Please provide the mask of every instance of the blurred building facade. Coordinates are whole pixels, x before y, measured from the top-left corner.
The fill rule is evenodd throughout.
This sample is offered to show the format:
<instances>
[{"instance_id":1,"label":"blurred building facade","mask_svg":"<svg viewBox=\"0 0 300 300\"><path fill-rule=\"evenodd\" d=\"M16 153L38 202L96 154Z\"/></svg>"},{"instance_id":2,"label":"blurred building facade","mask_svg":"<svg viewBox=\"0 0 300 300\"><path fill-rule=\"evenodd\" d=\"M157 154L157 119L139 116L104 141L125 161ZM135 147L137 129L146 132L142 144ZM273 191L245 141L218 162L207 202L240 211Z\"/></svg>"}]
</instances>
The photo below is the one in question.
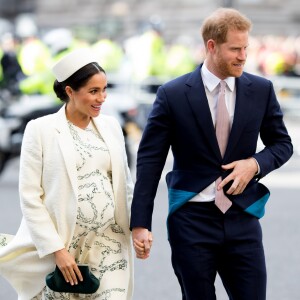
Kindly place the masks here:
<instances>
[{"instance_id":1,"label":"blurred building facade","mask_svg":"<svg viewBox=\"0 0 300 300\"><path fill-rule=\"evenodd\" d=\"M4 0L0 0L0 17L12 20L18 15L21 13L27 13L34 12L36 8L36 1L32 0L8 0L10 1Z\"/></svg>"},{"instance_id":2,"label":"blurred building facade","mask_svg":"<svg viewBox=\"0 0 300 300\"><path fill-rule=\"evenodd\" d=\"M102 34L118 39L131 36L144 29L149 23L156 24L163 32L164 38L168 41L172 41L182 34L188 34L192 37L199 38L199 28L202 21L211 11L220 6L228 6L236 8L245 13L254 22L253 34L260 35L268 34L285 35L300 35L300 8L298 0L187 0L161 0L157 1L137 0L63 0L9 0L0 0L0 17L8 18L12 20L20 13L34 13L38 28L45 31L55 27L64 27L71 28L79 34L91 39Z\"/></svg>"}]
</instances>

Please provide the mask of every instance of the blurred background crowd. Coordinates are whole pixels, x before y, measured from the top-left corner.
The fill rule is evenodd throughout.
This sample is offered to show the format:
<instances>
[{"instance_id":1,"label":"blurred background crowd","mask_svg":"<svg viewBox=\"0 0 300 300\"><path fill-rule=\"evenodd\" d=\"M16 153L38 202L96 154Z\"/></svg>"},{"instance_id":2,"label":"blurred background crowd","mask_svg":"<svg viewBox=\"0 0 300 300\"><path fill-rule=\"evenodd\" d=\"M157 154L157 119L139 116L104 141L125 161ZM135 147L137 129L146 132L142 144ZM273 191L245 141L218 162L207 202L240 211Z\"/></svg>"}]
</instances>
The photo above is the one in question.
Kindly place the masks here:
<instances>
[{"instance_id":1,"label":"blurred background crowd","mask_svg":"<svg viewBox=\"0 0 300 300\"><path fill-rule=\"evenodd\" d=\"M8 155L5 149L11 149L18 155L24 128L29 119L57 110L61 104L55 97L53 91L54 78L50 68L62 55L79 47L91 47L108 76L109 86L108 97L104 108L108 113L113 114L118 118L123 127L125 137L133 132L142 131L159 85L170 79L193 70L204 58L205 50L200 34L200 24L209 12L220 6L234 7L245 13L253 22L253 27L245 70L271 78L286 113L299 120L300 113L300 8L298 0L221 0L151 1L123 0L89 0L85 1L73 0L38 0L0 0L0 129L0 172Z\"/></svg>"},{"instance_id":2,"label":"blurred background crowd","mask_svg":"<svg viewBox=\"0 0 300 300\"><path fill-rule=\"evenodd\" d=\"M71 0L61 1L55 0L51 1L19 0L10 1L0 0L0 57L1 61L0 74L1 87L25 94L44 94L52 92L51 65L64 53L78 47L91 46L104 69L115 77L121 74L121 78L132 84L139 84L148 79L163 81L193 70L204 59L204 49L199 30L199 25L208 12L219 6L231 6L239 9L247 14L254 24L253 33L250 42L248 59L246 70L267 76L300 76L300 8L297 0L287 0L283 2L278 0L209 0L170 1L138 1L134 0L112 1L85 1Z\"/></svg>"},{"instance_id":3,"label":"blurred background crowd","mask_svg":"<svg viewBox=\"0 0 300 300\"><path fill-rule=\"evenodd\" d=\"M137 83L149 77L170 78L180 75L191 70L204 59L204 50L199 31L199 25L208 12L219 6L231 6L239 9L247 14L254 24L253 35L250 42L248 62L246 67L249 71L269 76L279 75L292 76L300 76L300 8L297 0L287 0L283 2L278 0L209 0L170 1L153 1L149 2L132 0L114 1L85 1L71 0L61 1L55 0L51 1L19 0L10 1L0 0L0 28L1 48L0 52L1 64L0 78L2 86L13 85L12 81L18 81L39 74L40 80L44 79L43 85L34 87L33 79L19 86L22 93L40 92L45 93L51 91L45 72L49 71L51 65L64 53L78 47L89 45L94 49L102 66L110 73L119 73L126 64L126 75Z\"/></svg>"},{"instance_id":4,"label":"blurred background crowd","mask_svg":"<svg viewBox=\"0 0 300 300\"><path fill-rule=\"evenodd\" d=\"M100 63L107 72L116 75L122 73L132 83L139 83L150 77L166 80L192 70L204 60L204 47L199 34L196 38L186 30L179 31L175 37L168 36L164 21L159 15L147 16L145 20L136 25L136 31L130 36L121 36L109 28L101 28L97 34L93 28L92 32L83 24L81 30L75 25L70 25L65 27L59 26L59 22L55 22L52 27L40 28L33 13L21 13L12 20L1 18L0 36L1 42L0 54L1 64L0 73L1 87L19 89L23 93L49 93L52 89L52 79L49 74L51 66L62 55L75 48L89 46L95 51ZM246 70L267 76L300 76L300 33L294 34L272 33L262 35L254 32L251 36ZM80 14L76 14L76 18L80 23ZM198 30L200 25L195 25ZM200 17L197 23L201 23ZM300 32L300 24L298 26Z\"/></svg>"}]
</instances>

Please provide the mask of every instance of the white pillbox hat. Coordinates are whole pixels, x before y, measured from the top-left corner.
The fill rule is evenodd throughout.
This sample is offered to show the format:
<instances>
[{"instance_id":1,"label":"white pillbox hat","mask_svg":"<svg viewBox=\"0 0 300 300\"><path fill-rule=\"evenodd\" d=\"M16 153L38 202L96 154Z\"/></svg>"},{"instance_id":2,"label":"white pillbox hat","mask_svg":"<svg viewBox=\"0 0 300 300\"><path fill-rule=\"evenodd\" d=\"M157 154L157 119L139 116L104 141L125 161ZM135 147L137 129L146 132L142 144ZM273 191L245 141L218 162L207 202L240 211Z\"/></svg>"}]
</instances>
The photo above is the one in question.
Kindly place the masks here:
<instances>
[{"instance_id":1,"label":"white pillbox hat","mask_svg":"<svg viewBox=\"0 0 300 300\"><path fill-rule=\"evenodd\" d=\"M88 64L93 62L97 62L97 60L90 48L81 48L76 50L75 50L67 54L58 61L52 68L52 70L58 82L62 82L64 81L81 68Z\"/></svg>"}]
</instances>

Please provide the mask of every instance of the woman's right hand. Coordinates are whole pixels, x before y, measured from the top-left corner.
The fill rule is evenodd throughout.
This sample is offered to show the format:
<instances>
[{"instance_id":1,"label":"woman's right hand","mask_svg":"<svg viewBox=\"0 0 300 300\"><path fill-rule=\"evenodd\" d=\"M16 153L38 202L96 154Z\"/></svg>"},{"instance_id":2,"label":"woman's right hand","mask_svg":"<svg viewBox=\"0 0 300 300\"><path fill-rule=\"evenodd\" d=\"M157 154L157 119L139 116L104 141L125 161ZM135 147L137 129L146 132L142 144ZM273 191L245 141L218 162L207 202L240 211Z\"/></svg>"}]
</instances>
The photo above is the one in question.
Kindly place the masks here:
<instances>
[{"instance_id":1,"label":"woman's right hand","mask_svg":"<svg viewBox=\"0 0 300 300\"><path fill-rule=\"evenodd\" d=\"M149 229L138 227L136 227L132 229L132 233L133 245L136 253L136 257L140 259L146 259L150 256L150 252L152 245L153 241L153 237L151 232L147 230Z\"/></svg>"},{"instance_id":2,"label":"woman's right hand","mask_svg":"<svg viewBox=\"0 0 300 300\"><path fill-rule=\"evenodd\" d=\"M68 282L72 285L77 285L78 283L77 277L80 281L83 281L83 278L74 258L65 248L62 249L55 252L54 251L55 261L55 262L58 267L62 273L66 282Z\"/></svg>"}]
</instances>

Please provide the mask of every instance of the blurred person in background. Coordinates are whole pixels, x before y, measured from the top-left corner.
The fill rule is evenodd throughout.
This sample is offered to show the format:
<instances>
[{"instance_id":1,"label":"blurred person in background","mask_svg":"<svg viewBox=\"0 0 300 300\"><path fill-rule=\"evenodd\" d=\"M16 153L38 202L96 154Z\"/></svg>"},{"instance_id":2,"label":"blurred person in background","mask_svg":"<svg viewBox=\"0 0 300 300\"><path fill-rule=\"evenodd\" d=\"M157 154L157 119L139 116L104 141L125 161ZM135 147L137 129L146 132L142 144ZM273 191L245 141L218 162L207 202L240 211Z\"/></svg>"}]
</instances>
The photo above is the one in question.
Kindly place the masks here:
<instances>
[{"instance_id":1,"label":"blurred person in background","mask_svg":"<svg viewBox=\"0 0 300 300\"><path fill-rule=\"evenodd\" d=\"M159 16L152 16L146 24L142 26L141 33L126 40L124 44L125 54L131 68L131 75L134 81L138 83L150 77L157 77L165 75L164 64L166 57L166 47L162 32L163 28L161 27L163 26Z\"/></svg>"},{"instance_id":2,"label":"blurred person in background","mask_svg":"<svg viewBox=\"0 0 300 300\"><path fill-rule=\"evenodd\" d=\"M281 166L291 157L293 150L291 139L284 124L282 111L276 97L272 84L269 80L244 72L243 68L247 58L248 36L251 29L251 21L237 10L226 8L220 8L207 17L202 26L202 35L206 50L206 60L194 71L162 85L159 89L139 146L137 161L137 176L132 205L130 226L137 258L144 259L149 258L152 241L150 237L154 199L170 147L174 158L173 169L166 177L169 194L168 237L172 252L172 265L179 282L184 300L216 300L214 281L218 272L230 300L265 300L267 276L261 226L259 220L264 214L265 206L270 194L268 188L259 182L260 179ZM257 152L257 143L260 136L265 148Z\"/></svg>"},{"instance_id":3,"label":"blurred person in background","mask_svg":"<svg viewBox=\"0 0 300 300\"><path fill-rule=\"evenodd\" d=\"M118 73L122 65L124 58L124 53L122 47L116 42L112 39L108 37L103 37L91 45L91 48L98 60L97 60L100 64L106 71L108 74L111 73Z\"/></svg>"},{"instance_id":4,"label":"blurred person in background","mask_svg":"<svg viewBox=\"0 0 300 300\"><path fill-rule=\"evenodd\" d=\"M58 111L62 104L59 98L57 98L53 90L53 82L55 78L51 70L50 66L54 64L67 54L76 49L87 45L78 44L70 29L62 28L57 28L47 32L41 40L47 48L50 55L48 59L48 67L35 70L32 74L28 76L19 82L19 89L23 95L27 95L27 99L35 99L39 98L40 103L44 101L50 103L40 108L38 104L36 109L32 109L24 118L25 125L32 119Z\"/></svg>"},{"instance_id":5,"label":"blurred person in background","mask_svg":"<svg viewBox=\"0 0 300 300\"><path fill-rule=\"evenodd\" d=\"M0 272L16 290L20 299L48 300L61 299L95 299L132 300L133 278L132 243L129 227L129 215L133 186L127 161L122 131L117 121L111 117L99 113L106 98L107 79L105 72L99 65L89 49L79 49L64 56L53 66L53 72L56 78L54 85L55 92L65 105L57 113L36 119L28 123L23 139L20 166L19 186L21 206L23 217L20 227L15 237L2 234L0 241ZM54 292L45 286L45 276L58 266L69 285L77 285L80 280L84 280L77 266L80 263L89 265L91 271L100 281L100 286L97 292L91 295L66 294Z\"/></svg>"},{"instance_id":6,"label":"blurred person in background","mask_svg":"<svg viewBox=\"0 0 300 300\"><path fill-rule=\"evenodd\" d=\"M18 53L18 60L25 75L30 76L48 69L51 61L51 54L48 48L38 35L37 27L34 21L31 17L27 16L20 16L16 23L16 34L20 41L20 47Z\"/></svg>"},{"instance_id":7,"label":"blurred person in background","mask_svg":"<svg viewBox=\"0 0 300 300\"><path fill-rule=\"evenodd\" d=\"M177 40L169 46L166 52L166 58L164 64L165 75L170 78L174 78L184 74L190 72L195 69L196 65L196 59L193 54L191 50L194 46L192 44L189 36L179 36Z\"/></svg>"},{"instance_id":8,"label":"blurred person in background","mask_svg":"<svg viewBox=\"0 0 300 300\"><path fill-rule=\"evenodd\" d=\"M62 57L76 48L74 45L74 39L71 31L65 28L59 28L48 31L38 43L34 42L33 44L28 45L27 43L23 49L24 60L26 60L27 54L33 46L34 50L41 54L39 50L42 44L42 50L45 46L47 49L47 55L46 55L44 65L40 67L34 67L37 62L27 65L32 65L32 71L27 70L27 77L20 82L19 87L20 91L24 94L29 95L54 95L53 86L53 80L55 79L51 71L50 66L56 62ZM58 98L52 97L56 100Z\"/></svg>"},{"instance_id":9,"label":"blurred person in background","mask_svg":"<svg viewBox=\"0 0 300 300\"><path fill-rule=\"evenodd\" d=\"M7 33L2 36L1 40L1 44L2 54L1 61L2 73L1 88L4 88L8 90L13 94L18 94L19 92L18 84L25 76L18 60L17 53L17 43L12 33Z\"/></svg>"},{"instance_id":10,"label":"blurred person in background","mask_svg":"<svg viewBox=\"0 0 300 300\"><path fill-rule=\"evenodd\" d=\"M299 58L299 49L297 52L297 38L290 36L280 36L268 35L259 38L261 46L255 58L259 65L259 69L261 73L266 76L286 76L295 77L300 76L300 73L297 67Z\"/></svg>"}]
</instances>

